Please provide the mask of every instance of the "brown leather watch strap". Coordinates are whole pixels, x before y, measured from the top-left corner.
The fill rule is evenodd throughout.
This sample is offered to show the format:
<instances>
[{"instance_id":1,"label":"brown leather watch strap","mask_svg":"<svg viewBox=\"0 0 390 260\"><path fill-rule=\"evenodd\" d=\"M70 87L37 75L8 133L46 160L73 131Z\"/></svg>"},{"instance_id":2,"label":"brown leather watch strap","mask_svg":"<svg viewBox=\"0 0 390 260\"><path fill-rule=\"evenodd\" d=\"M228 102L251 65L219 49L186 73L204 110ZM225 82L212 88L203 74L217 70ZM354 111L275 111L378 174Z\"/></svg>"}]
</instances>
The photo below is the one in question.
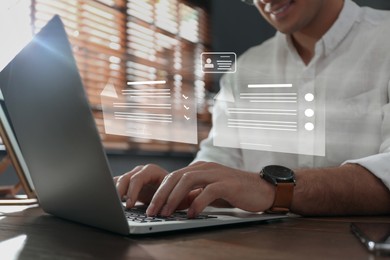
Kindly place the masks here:
<instances>
[{"instance_id":1,"label":"brown leather watch strap","mask_svg":"<svg viewBox=\"0 0 390 260\"><path fill-rule=\"evenodd\" d=\"M279 183L274 187L276 188L275 193L275 197L274 202L270 209L267 211L274 213L289 213L292 202L294 189L294 183Z\"/></svg>"}]
</instances>

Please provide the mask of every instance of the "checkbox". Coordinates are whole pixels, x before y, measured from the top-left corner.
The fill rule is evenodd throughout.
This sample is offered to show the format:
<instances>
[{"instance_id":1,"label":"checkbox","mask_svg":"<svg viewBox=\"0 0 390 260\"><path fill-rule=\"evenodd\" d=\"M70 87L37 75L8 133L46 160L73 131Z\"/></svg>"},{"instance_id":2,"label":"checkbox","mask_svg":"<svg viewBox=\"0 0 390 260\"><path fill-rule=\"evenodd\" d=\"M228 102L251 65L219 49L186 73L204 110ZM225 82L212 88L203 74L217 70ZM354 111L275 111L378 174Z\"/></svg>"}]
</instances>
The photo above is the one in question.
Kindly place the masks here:
<instances>
[{"instance_id":1,"label":"checkbox","mask_svg":"<svg viewBox=\"0 0 390 260\"><path fill-rule=\"evenodd\" d=\"M189 97L183 94L182 97L187 100L188 98Z\"/></svg>"},{"instance_id":2,"label":"checkbox","mask_svg":"<svg viewBox=\"0 0 390 260\"><path fill-rule=\"evenodd\" d=\"M185 105L184 104L184 108L187 110L189 110L190 107L189 107Z\"/></svg>"}]
</instances>

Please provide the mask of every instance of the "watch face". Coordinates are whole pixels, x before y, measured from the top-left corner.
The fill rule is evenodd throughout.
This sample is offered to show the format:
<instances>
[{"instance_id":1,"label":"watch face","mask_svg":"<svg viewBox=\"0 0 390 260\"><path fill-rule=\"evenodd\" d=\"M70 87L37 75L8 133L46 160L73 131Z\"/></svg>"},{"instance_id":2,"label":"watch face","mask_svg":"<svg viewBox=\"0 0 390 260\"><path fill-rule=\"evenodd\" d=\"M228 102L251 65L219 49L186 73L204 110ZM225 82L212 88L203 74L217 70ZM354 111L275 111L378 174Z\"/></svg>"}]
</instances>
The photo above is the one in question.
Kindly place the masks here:
<instances>
[{"instance_id":1,"label":"watch face","mask_svg":"<svg viewBox=\"0 0 390 260\"><path fill-rule=\"evenodd\" d=\"M283 166L275 165L272 165L264 167L263 172L266 175L280 182L281 181L289 181L293 180L294 176L294 172L290 169Z\"/></svg>"}]
</instances>

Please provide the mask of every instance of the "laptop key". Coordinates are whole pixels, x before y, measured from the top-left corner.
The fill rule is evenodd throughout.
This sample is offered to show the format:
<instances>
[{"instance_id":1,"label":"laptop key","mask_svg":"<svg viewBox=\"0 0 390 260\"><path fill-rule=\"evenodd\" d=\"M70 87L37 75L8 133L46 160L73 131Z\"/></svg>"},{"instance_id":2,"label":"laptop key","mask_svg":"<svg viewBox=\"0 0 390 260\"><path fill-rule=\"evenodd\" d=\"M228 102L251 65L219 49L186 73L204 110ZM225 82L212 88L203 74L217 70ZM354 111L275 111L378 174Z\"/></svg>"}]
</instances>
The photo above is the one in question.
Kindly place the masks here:
<instances>
[{"instance_id":1,"label":"laptop key","mask_svg":"<svg viewBox=\"0 0 390 260\"><path fill-rule=\"evenodd\" d=\"M187 216L186 212L180 212L182 211L174 212L171 216L165 217L160 215L154 216L147 216L146 213L146 207L133 207L135 208L125 209L125 211L126 217L130 220L137 222L143 222L141 223L150 222L156 222L173 221L177 221L190 220ZM198 215L197 217L190 219L193 220L199 220L211 218L215 218L217 217L206 215Z\"/></svg>"}]
</instances>

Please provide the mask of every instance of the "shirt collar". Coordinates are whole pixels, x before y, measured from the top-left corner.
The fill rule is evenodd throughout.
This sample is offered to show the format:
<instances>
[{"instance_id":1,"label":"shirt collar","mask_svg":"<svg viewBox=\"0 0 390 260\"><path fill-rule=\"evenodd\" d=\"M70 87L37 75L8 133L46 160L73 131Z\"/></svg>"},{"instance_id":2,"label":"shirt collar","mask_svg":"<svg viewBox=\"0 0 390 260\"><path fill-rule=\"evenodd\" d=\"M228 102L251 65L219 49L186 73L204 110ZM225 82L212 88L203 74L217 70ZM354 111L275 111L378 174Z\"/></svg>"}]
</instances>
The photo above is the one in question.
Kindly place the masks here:
<instances>
[{"instance_id":1,"label":"shirt collar","mask_svg":"<svg viewBox=\"0 0 390 260\"><path fill-rule=\"evenodd\" d=\"M319 45L323 45L324 49L324 55L327 55L333 51L340 43L344 39L348 33L352 28L353 24L357 21L360 11L360 7L355 3L350 0L345 0L343 9L340 13L338 18L332 26L316 44L316 49L318 49ZM282 32L277 32L277 37L283 41L287 41L287 46L290 52L296 57L296 51L291 39L290 35L286 35L281 33Z\"/></svg>"},{"instance_id":2,"label":"shirt collar","mask_svg":"<svg viewBox=\"0 0 390 260\"><path fill-rule=\"evenodd\" d=\"M340 13L338 18L331 28L328 30L320 41L322 40L325 48L325 55L327 55L333 51L340 43L346 36L350 30L351 30L359 15L360 9L358 5L350 0L345 0L343 9Z\"/></svg>"}]
</instances>

